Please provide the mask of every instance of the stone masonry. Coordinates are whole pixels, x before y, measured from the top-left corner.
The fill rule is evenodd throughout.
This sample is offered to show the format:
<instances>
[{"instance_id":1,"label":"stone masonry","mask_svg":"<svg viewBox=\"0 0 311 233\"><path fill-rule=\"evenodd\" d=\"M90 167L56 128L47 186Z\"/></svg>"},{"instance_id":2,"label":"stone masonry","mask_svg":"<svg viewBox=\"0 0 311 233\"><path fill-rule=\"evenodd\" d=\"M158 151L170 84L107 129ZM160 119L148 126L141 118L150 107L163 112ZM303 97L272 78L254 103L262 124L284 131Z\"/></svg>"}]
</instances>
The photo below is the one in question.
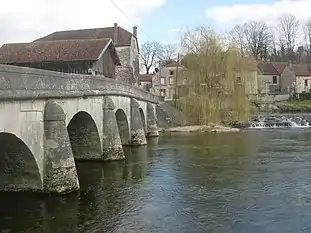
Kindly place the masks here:
<instances>
[{"instance_id":1,"label":"stone masonry","mask_svg":"<svg viewBox=\"0 0 311 233\"><path fill-rule=\"evenodd\" d=\"M59 193L69 193L79 189L79 182L74 160L93 160L102 161L121 160L125 158L122 146L121 138L125 138L124 143L137 146L147 145L146 136L158 136L156 122L155 109L159 101L158 97L137 87L125 83L99 76L78 75L26 68L0 65L0 106L1 110L0 121L0 166L2 177L0 185L0 191L31 191Z\"/></svg>"}]
</instances>

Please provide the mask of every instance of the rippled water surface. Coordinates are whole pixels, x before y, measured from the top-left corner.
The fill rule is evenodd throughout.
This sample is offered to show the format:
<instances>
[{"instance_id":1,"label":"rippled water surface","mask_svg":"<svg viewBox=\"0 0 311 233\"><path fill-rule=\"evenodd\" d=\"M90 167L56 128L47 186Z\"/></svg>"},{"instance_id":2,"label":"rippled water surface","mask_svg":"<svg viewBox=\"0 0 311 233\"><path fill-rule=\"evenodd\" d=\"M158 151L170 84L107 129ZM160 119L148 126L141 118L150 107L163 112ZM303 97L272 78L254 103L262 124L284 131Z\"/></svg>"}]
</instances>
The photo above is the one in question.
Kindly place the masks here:
<instances>
[{"instance_id":1,"label":"rippled water surface","mask_svg":"<svg viewBox=\"0 0 311 233\"><path fill-rule=\"evenodd\" d=\"M153 139L148 146L126 150L127 161L104 164L87 162L77 164L81 188L81 192L62 197L48 196L43 197L31 194L0 194L0 232L81 232L85 233L106 232L146 232L175 233L179 232L254 233L270 232L285 233L311 232L311 129L285 129L283 130L256 130L243 132L218 134L194 134L186 135L170 134L162 135L159 140Z\"/></svg>"}]
</instances>

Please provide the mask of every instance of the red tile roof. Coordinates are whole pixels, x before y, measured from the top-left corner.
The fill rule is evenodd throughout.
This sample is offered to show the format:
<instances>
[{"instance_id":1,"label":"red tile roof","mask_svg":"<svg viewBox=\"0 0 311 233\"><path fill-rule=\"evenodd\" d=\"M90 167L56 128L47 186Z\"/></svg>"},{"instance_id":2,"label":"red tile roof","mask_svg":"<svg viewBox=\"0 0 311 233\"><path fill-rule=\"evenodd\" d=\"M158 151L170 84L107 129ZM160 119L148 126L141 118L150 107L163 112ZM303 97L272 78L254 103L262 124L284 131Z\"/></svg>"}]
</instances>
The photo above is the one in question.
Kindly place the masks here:
<instances>
[{"instance_id":1,"label":"red tile roof","mask_svg":"<svg viewBox=\"0 0 311 233\"><path fill-rule=\"evenodd\" d=\"M153 75L149 74L140 74L139 77L139 81L142 82L152 82L152 79Z\"/></svg>"},{"instance_id":2,"label":"red tile roof","mask_svg":"<svg viewBox=\"0 0 311 233\"><path fill-rule=\"evenodd\" d=\"M105 47L112 43L111 39L107 39L85 40L70 40L50 41L44 42L22 43L4 44L0 49L0 63L4 64L23 63L28 63L48 61L71 61L88 60L93 61L97 60L99 56ZM119 60L116 54L116 64Z\"/></svg>"},{"instance_id":3,"label":"red tile roof","mask_svg":"<svg viewBox=\"0 0 311 233\"><path fill-rule=\"evenodd\" d=\"M272 62L273 65L280 75L282 73L287 65L287 63L285 62Z\"/></svg>"},{"instance_id":4,"label":"red tile roof","mask_svg":"<svg viewBox=\"0 0 311 233\"><path fill-rule=\"evenodd\" d=\"M78 30L58 31L38 39L34 42L41 41L46 41L67 40L89 39L91 39L114 38L114 27L108 27L104 28L82 29ZM123 28L118 26L118 36L117 41L118 39L116 46L129 46L131 45L131 41L133 34L129 32Z\"/></svg>"},{"instance_id":5,"label":"red tile roof","mask_svg":"<svg viewBox=\"0 0 311 233\"><path fill-rule=\"evenodd\" d=\"M262 65L262 71L264 75L280 75L286 67L287 63L283 62L264 62Z\"/></svg>"}]
</instances>

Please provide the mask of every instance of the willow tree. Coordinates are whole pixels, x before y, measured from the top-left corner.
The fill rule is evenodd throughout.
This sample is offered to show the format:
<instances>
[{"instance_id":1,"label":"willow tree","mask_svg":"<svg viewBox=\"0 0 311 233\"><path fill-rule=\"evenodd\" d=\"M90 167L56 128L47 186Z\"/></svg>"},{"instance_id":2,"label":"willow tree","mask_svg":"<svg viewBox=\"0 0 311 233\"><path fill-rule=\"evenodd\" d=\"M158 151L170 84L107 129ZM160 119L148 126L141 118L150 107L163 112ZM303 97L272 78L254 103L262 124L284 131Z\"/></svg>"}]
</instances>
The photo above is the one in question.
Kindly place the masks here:
<instances>
[{"instance_id":1,"label":"willow tree","mask_svg":"<svg viewBox=\"0 0 311 233\"><path fill-rule=\"evenodd\" d=\"M201 27L197 29L186 32L182 38L182 45L183 49L186 54L183 58L183 64L185 67L181 73L182 79L186 79L188 83L188 94L184 96L180 99L180 108L186 115L191 123L198 124L218 123L222 121L227 122L235 120L239 120L247 118L250 111L250 105L246 96L244 87L245 75L249 70L249 61L239 53L239 50L225 44L222 38L217 35L214 31L208 28Z\"/></svg>"}]
</instances>

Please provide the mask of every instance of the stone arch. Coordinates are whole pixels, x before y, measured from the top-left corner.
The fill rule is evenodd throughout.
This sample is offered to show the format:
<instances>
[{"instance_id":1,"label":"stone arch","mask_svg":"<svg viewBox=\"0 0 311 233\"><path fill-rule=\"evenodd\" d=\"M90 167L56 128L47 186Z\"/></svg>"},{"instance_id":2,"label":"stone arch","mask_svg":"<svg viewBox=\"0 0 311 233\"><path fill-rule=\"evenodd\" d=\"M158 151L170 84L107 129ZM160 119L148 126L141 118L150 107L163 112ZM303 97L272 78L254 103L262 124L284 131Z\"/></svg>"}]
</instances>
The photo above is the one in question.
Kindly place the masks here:
<instances>
[{"instance_id":1,"label":"stone arch","mask_svg":"<svg viewBox=\"0 0 311 233\"><path fill-rule=\"evenodd\" d=\"M123 145L130 145L131 142L130 133L129 125L127 117L125 113L122 109L118 109L115 114L117 123L120 136L122 144Z\"/></svg>"},{"instance_id":2,"label":"stone arch","mask_svg":"<svg viewBox=\"0 0 311 233\"><path fill-rule=\"evenodd\" d=\"M80 111L73 116L68 125L67 128L73 154L75 159L86 160L102 160L102 151L100 138L98 130L96 124L94 120L90 114L84 111Z\"/></svg>"},{"instance_id":3,"label":"stone arch","mask_svg":"<svg viewBox=\"0 0 311 233\"><path fill-rule=\"evenodd\" d=\"M145 114L142 108L139 108L140 115L143 126L144 131L146 135L147 128L146 130L146 121Z\"/></svg>"},{"instance_id":4,"label":"stone arch","mask_svg":"<svg viewBox=\"0 0 311 233\"><path fill-rule=\"evenodd\" d=\"M42 182L40 173L38 165L31 151L24 141L15 135L14 134L1 132L0 135L0 169L1 173L0 178L0 191L42 191Z\"/></svg>"}]
</instances>

